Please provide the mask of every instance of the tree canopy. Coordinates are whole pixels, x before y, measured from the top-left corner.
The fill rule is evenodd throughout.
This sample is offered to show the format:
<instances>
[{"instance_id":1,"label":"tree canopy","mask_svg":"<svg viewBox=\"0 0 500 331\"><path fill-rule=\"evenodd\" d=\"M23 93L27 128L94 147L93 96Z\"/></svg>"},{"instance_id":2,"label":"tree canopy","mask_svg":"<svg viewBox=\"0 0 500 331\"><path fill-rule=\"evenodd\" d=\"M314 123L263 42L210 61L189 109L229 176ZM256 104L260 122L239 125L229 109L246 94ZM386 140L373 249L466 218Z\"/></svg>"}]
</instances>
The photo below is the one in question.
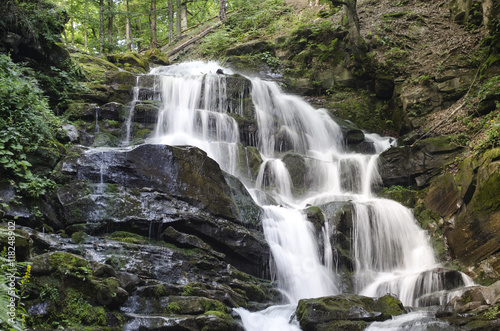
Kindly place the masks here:
<instances>
[{"instance_id":1,"label":"tree canopy","mask_svg":"<svg viewBox=\"0 0 500 331\"><path fill-rule=\"evenodd\" d=\"M232 1L222 0L149 0L145 1L137 0L49 0L55 4L65 9L69 17L65 30L64 37L67 44L92 53L108 53L129 50L139 51L150 48L158 48L171 42L191 27L213 17L224 16L225 11L243 5L245 1L239 0Z\"/></svg>"}]
</instances>

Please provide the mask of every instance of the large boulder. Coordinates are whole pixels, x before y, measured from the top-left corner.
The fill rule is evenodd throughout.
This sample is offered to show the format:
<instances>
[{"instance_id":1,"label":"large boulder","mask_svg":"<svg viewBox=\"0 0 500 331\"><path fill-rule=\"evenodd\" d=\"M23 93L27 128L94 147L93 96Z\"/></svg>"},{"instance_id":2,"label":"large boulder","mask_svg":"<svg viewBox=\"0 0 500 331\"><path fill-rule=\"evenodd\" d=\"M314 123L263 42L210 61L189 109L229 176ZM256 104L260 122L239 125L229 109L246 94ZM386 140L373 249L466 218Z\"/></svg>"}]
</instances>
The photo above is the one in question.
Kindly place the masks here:
<instances>
[{"instance_id":1,"label":"large boulder","mask_svg":"<svg viewBox=\"0 0 500 331\"><path fill-rule=\"evenodd\" d=\"M260 220L261 208L255 204L243 184L236 178L222 172L217 163L196 147L176 147L161 145L141 145L131 149L90 149L77 147L60 163L58 181L65 184L57 188L57 199L61 206L61 213L65 221L66 232L70 234L76 231L99 234L112 229L130 231L162 240L162 229L166 223L174 228L163 236L171 243L204 249L236 266L241 270L260 277L266 276L269 251L261 230Z\"/></svg>"},{"instance_id":2,"label":"large boulder","mask_svg":"<svg viewBox=\"0 0 500 331\"><path fill-rule=\"evenodd\" d=\"M95 183L109 183L131 188L141 188L145 187L172 195L214 215L234 219L237 214L237 209L231 198L231 192L217 163L208 157L206 153L197 148L189 147L175 147L163 145L141 145L131 150L122 150L114 149L110 150L86 149L76 158L68 158L62 161L61 168L61 173L71 175L74 179L83 180L89 180Z\"/></svg>"},{"instance_id":3,"label":"large boulder","mask_svg":"<svg viewBox=\"0 0 500 331\"><path fill-rule=\"evenodd\" d=\"M301 327L305 331L334 330L343 328L351 330L363 330L370 322L387 320L394 316L400 315L406 312L401 302L391 295L386 295L377 299L351 294L342 294L342 295L300 300L296 311L296 315Z\"/></svg>"}]
</instances>

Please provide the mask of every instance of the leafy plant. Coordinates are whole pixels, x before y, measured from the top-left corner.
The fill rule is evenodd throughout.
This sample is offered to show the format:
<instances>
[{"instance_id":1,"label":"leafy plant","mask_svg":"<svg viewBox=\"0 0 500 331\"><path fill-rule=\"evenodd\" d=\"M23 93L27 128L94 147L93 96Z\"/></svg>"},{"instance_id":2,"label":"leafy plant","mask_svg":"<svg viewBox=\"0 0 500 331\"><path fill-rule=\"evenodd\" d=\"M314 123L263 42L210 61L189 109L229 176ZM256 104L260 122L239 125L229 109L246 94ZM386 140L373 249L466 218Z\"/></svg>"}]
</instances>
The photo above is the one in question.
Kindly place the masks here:
<instances>
[{"instance_id":1,"label":"leafy plant","mask_svg":"<svg viewBox=\"0 0 500 331\"><path fill-rule=\"evenodd\" d=\"M8 258L6 247L0 253L0 304L2 308L0 311L0 328L8 330L25 330L25 318L27 314L23 301L26 297L25 292L27 286L31 275L31 266L25 263L21 263ZM21 276L20 270L24 269L25 267L26 269L23 276ZM8 313L13 311L10 308L11 306L15 313L14 317ZM15 287L11 287L11 282L15 282ZM14 280L9 276L10 275L14 275ZM13 297L16 301L11 301Z\"/></svg>"},{"instance_id":2,"label":"leafy plant","mask_svg":"<svg viewBox=\"0 0 500 331\"><path fill-rule=\"evenodd\" d=\"M10 180L20 192L31 197L38 197L44 194L55 185L48 177L35 174L30 169L32 165L28 161L28 155L42 146L56 146L56 133L61 123L49 108L47 100L37 85L37 81L30 70L18 64L14 64L7 55L0 54L0 173L4 180Z\"/></svg>"}]
</instances>

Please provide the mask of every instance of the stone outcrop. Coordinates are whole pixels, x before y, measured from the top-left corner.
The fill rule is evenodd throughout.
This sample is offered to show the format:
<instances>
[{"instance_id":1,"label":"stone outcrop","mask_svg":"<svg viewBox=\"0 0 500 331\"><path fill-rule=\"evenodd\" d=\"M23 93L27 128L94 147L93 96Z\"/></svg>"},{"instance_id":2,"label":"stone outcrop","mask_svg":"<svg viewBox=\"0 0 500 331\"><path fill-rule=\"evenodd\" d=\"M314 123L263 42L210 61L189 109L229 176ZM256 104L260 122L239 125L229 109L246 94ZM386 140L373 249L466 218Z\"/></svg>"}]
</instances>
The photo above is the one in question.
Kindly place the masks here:
<instances>
[{"instance_id":1,"label":"stone outcrop","mask_svg":"<svg viewBox=\"0 0 500 331\"><path fill-rule=\"evenodd\" d=\"M444 166L454 161L455 157L463 150L452 143L451 137L445 136L443 137L422 139L409 146L393 147L384 152L380 156L380 174L385 186L397 185L408 186L416 185L422 187L427 185L430 178L440 173Z\"/></svg>"}]
</instances>

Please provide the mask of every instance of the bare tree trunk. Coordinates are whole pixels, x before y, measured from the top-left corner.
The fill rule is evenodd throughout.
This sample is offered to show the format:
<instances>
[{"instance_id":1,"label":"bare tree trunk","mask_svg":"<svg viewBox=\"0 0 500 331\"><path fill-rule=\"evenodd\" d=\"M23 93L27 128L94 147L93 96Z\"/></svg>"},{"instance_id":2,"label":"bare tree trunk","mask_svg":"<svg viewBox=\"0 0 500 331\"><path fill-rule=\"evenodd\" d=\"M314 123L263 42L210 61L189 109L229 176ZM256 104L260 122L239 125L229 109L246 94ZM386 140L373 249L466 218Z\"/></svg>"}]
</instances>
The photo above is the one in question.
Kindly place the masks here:
<instances>
[{"instance_id":1,"label":"bare tree trunk","mask_svg":"<svg viewBox=\"0 0 500 331\"><path fill-rule=\"evenodd\" d=\"M84 51L88 53L88 22L88 10L87 1L85 1L84 6L85 4L85 8L84 27Z\"/></svg>"},{"instance_id":2,"label":"bare tree trunk","mask_svg":"<svg viewBox=\"0 0 500 331\"><path fill-rule=\"evenodd\" d=\"M170 44L173 40L173 29L174 11L174 6L173 1L175 0L169 0L168 3L168 13L169 31L169 42Z\"/></svg>"},{"instance_id":3,"label":"bare tree trunk","mask_svg":"<svg viewBox=\"0 0 500 331\"><path fill-rule=\"evenodd\" d=\"M108 14L108 49L109 53L111 53L113 49L113 20L114 16L113 11L113 0L108 0L109 9Z\"/></svg>"},{"instance_id":4,"label":"bare tree trunk","mask_svg":"<svg viewBox=\"0 0 500 331\"><path fill-rule=\"evenodd\" d=\"M176 7L176 24L177 36L180 36L182 32L181 25L181 0L177 0Z\"/></svg>"},{"instance_id":5,"label":"bare tree trunk","mask_svg":"<svg viewBox=\"0 0 500 331\"><path fill-rule=\"evenodd\" d=\"M152 49L156 49L158 45L157 34L157 21L156 4L156 0L151 0L151 47Z\"/></svg>"},{"instance_id":6,"label":"bare tree trunk","mask_svg":"<svg viewBox=\"0 0 500 331\"><path fill-rule=\"evenodd\" d=\"M84 51L88 53L88 31L87 22L85 19L84 26Z\"/></svg>"},{"instance_id":7,"label":"bare tree trunk","mask_svg":"<svg viewBox=\"0 0 500 331\"><path fill-rule=\"evenodd\" d=\"M75 44L75 33L74 22L73 17L70 18L71 32L71 44L74 48Z\"/></svg>"},{"instance_id":8,"label":"bare tree trunk","mask_svg":"<svg viewBox=\"0 0 500 331\"><path fill-rule=\"evenodd\" d=\"M104 52L104 0L100 0L99 5L99 21L100 25L99 38L99 50L100 54L103 54Z\"/></svg>"},{"instance_id":9,"label":"bare tree trunk","mask_svg":"<svg viewBox=\"0 0 500 331\"><path fill-rule=\"evenodd\" d=\"M187 9L187 3L185 2L181 4L181 30L183 31L188 29Z\"/></svg>"},{"instance_id":10,"label":"bare tree trunk","mask_svg":"<svg viewBox=\"0 0 500 331\"><path fill-rule=\"evenodd\" d=\"M132 50L132 24L130 21L130 9L128 4L128 0L126 0L125 3L127 10L127 16L125 24L125 39L127 39L127 51L131 52Z\"/></svg>"},{"instance_id":11,"label":"bare tree trunk","mask_svg":"<svg viewBox=\"0 0 500 331\"><path fill-rule=\"evenodd\" d=\"M223 22L226 20L226 0L219 0L219 17L222 23Z\"/></svg>"}]
</instances>

